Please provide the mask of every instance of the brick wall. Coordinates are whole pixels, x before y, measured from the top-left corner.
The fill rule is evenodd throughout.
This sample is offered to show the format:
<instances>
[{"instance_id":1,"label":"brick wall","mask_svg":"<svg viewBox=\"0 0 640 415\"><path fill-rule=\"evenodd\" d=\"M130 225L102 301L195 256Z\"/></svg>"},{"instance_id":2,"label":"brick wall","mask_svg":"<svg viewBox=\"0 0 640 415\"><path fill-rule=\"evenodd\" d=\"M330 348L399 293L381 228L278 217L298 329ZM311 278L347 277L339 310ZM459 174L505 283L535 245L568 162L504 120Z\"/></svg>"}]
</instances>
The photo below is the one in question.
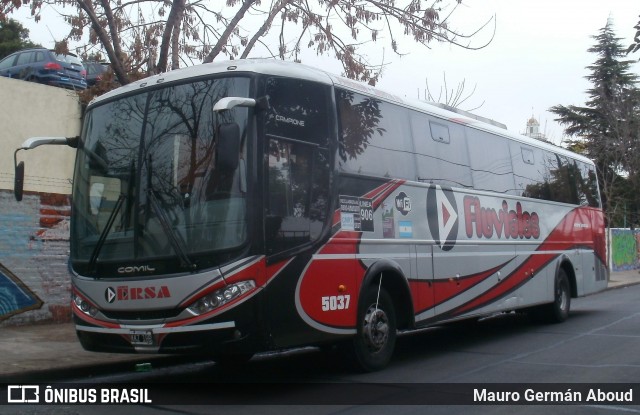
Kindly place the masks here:
<instances>
[{"instance_id":1,"label":"brick wall","mask_svg":"<svg viewBox=\"0 0 640 415\"><path fill-rule=\"evenodd\" d=\"M0 262L8 269L43 302L42 308L14 314L1 324L17 325L43 321L63 322L70 321L70 276L68 268L69 246L69 225L70 197L65 195L38 193L26 194L22 202L16 202L12 191L0 190Z\"/></svg>"}]
</instances>

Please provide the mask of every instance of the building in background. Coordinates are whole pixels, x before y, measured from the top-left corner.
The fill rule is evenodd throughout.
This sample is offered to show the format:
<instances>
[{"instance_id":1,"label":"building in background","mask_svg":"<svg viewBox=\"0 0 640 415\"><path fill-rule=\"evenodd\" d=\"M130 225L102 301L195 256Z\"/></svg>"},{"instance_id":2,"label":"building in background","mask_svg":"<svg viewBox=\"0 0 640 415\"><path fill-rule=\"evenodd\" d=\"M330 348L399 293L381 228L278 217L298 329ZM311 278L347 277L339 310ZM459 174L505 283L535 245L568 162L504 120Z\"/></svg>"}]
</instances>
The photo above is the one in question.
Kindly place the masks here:
<instances>
[{"instance_id":1,"label":"building in background","mask_svg":"<svg viewBox=\"0 0 640 415\"><path fill-rule=\"evenodd\" d=\"M548 141L544 133L540 133L540 124L533 116L527 121L526 130L523 134L529 137L543 141Z\"/></svg>"}]
</instances>

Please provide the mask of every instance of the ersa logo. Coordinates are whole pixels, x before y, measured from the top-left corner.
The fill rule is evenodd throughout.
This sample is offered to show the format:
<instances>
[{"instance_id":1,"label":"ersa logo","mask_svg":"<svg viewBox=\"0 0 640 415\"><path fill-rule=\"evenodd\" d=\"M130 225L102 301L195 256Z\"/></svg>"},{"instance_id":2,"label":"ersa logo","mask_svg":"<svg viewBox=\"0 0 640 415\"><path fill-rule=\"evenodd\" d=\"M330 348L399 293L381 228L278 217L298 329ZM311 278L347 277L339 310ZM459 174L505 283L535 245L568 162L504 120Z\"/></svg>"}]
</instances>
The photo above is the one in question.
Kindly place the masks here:
<instances>
[{"instance_id":1,"label":"ersa logo","mask_svg":"<svg viewBox=\"0 0 640 415\"><path fill-rule=\"evenodd\" d=\"M112 303L117 300L120 301L132 301L171 297L168 287L163 285L159 287L154 286L140 287L119 286L115 287L108 287L105 292L105 298L108 303Z\"/></svg>"},{"instance_id":2,"label":"ersa logo","mask_svg":"<svg viewBox=\"0 0 640 415\"><path fill-rule=\"evenodd\" d=\"M455 245L458 232L458 218L457 205L453 191L449 188L436 185L432 185L427 191L427 222L431 233L437 245L444 251L450 251Z\"/></svg>"}]
</instances>

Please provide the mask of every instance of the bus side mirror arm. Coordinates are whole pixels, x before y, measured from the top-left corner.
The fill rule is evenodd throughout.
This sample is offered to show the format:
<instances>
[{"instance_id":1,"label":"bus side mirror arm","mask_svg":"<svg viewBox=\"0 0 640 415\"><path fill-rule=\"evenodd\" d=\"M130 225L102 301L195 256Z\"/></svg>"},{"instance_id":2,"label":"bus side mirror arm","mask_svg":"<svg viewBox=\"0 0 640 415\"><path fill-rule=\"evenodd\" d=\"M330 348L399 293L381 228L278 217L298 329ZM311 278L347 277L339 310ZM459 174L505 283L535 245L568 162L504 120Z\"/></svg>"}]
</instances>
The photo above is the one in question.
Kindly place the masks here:
<instances>
[{"instance_id":1,"label":"bus side mirror arm","mask_svg":"<svg viewBox=\"0 0 640 415\"><path fill-rule=\"evenodd\" d=\"M213 112L219 112L231 109L238 106L243 107L255 107L257 103L255 99L250 98L236 97L225 97L216 102L213 107Z\"/></svg>"},{"instance_id":2,"label":"bus side mirror arm","mask_svg":"<svg viewBox=\"0 0 640 415\"><path fill-rule=\"evenodd\" d=\"M22 161L18 163L17 158L17 153L21 150L28 150L33 149L42 145L66 145L73 148L78 148L80 140L80 136L76 136L72 137L32 137L24 141L20 148L17 149L14 153L14 167L15 171L14 186L14 195L17 201L21 201L23 197L24 177L24 162Z\"/></svg>"},{"instance_id":3,"label":"bus side mirror arm","mask_svg":"<svg viewBox=\"0 0 640 415\"><path fill-rule=\"evenodd\" d=\"M264 96L256 99L240 97L226 97L221 99L214 104L213 108L213 112L219 112L231 109L235 107L247 107L256 108L260 110L267 109L270 107L268 96Z\"/></svg>"}]
</instances>

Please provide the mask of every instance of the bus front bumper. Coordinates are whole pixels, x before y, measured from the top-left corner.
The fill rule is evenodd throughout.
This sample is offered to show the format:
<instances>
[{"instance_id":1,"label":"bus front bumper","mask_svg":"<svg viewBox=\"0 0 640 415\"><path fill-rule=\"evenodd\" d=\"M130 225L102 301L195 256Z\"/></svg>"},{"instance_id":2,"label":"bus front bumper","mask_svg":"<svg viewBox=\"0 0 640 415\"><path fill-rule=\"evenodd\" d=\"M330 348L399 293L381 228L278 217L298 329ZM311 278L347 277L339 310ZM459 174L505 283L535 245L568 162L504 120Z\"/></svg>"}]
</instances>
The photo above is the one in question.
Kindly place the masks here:
<instances>
[{"instance_id":1,"label":"bus front bumper","mask_svg":"<svg viewBox=\"0 0 640 415\"><path fill-rule=\"evenodd\" d=\"M175 327L167 327L160 325L122 325L118 327L103 327L89 326L76 321L76 333L84 349L97 352L126 353L191 354L212 355L232 350L253 349L248 345L250 336L248 331L244 332L239 329L234 321Z\"/></svg>"}]
</instances>

